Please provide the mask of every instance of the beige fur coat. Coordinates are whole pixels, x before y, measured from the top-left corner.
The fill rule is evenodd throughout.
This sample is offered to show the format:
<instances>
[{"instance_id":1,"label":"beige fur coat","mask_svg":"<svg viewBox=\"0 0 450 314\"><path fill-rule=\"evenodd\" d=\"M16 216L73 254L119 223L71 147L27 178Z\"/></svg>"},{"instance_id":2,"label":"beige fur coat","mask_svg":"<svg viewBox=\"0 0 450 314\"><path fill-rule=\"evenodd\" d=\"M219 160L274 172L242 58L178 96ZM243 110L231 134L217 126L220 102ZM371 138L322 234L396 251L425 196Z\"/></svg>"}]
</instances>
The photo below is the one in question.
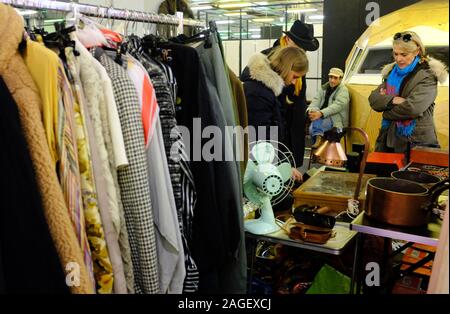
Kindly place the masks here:
<instances>
[{"instance_id":1,"label":"beige fur coat","mask_svg":"<svg viewBox=\"0 0 450 314\"><path fill-rule=\"evenodd\" d=\"M46 218L50 232L64 270L68 263L78 263L80 267L80 285L71 287L72 293L93 293L93 286L88 276L81 249L78 244L76 237L63 196L56 172L53 168L51 154L46 140L41 113L41 101L38 90L18 50L19 44L22 40L24 27L22 19L13 8L0 3L0 74L6 83L18 106L21 122L32 160L42 198Z\"/></svg>"}]
</instances>

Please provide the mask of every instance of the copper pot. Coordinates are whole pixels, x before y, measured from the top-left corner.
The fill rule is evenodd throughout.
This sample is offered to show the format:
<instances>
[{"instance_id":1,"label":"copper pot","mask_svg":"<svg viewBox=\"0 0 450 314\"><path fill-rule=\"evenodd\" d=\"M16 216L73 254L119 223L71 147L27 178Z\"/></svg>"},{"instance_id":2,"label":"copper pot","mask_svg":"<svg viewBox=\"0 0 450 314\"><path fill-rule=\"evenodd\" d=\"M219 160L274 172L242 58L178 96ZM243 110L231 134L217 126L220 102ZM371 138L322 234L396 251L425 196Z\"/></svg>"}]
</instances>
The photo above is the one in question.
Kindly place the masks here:
<instances>
[{"instance_id":1,"label":"copper pot","mask_svg":"<svg viewBox=\"0 0 450 314\"><path fill-rule=\"evenodd\" d=\"M415 182L423 185L428 188L441 181L439 177L429 174L425 172L417 171L395 171L391 173L391 177L398 179L402 179Z\"/></svg>"},{"instance_id":2,"label":"copper pot","mask_svg":"<svg viewBox=\"0 0 450 314\"><path fill-rule=\"evenodd\" d=\"M448 188L448 180L442 181L428 189L428 188L418 183L402 179L388 178L380 178L369 179L367 185L367 193L365 207L366 214L370 217L381 222L401 226L414 227L426 225L428 222L428 215L441 192Z\"/></svg>"}]
</instances>

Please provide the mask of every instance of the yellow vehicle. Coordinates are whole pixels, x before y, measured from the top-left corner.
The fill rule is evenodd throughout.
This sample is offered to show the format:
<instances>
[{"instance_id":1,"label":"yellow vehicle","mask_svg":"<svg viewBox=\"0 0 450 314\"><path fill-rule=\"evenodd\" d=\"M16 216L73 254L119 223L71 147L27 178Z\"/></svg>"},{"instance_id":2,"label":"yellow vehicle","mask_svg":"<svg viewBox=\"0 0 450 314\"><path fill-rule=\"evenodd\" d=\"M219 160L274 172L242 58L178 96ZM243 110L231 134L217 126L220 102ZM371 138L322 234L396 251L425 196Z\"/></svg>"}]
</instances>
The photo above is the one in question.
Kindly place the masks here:
<instances>
[{"instance_id":1,"label":"yellow vehicle","mask_svg":"<svg viewBox=\"0 0 450 314\"><path fill-rule=\"evenodd\" d=\"M382 81L381 70L384 65L393 62L392 51L392 38L395 33L409 30L418 33L426 47L427 52L430 56L443 62L448 66L449 52L449 2L440 0L425 0L386 15L374 21L356 42L346 61L346 71L343 79L349 90L351 97L351 106L350 113L352 126L362 128L369 134L371 151L373 151L381 123L382 115L372 110L369 105L368 98L370 94ZM446 83L438 85L438 93L434 115L435 124L439 142L442 149L448 149L449 141L449 80L447 75ZM355 136L354 140L359 141Z\"/></svg>"}]
</instances>

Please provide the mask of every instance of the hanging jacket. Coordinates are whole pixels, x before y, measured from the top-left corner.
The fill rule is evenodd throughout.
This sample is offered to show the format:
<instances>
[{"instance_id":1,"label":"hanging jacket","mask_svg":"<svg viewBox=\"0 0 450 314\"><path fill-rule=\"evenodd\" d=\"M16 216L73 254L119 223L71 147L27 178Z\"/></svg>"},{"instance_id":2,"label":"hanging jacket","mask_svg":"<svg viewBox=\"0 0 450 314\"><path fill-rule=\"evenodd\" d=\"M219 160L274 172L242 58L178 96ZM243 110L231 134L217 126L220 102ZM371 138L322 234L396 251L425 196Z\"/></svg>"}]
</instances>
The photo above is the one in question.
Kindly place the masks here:
<instances>
[{"instance_id":1,"label":"hanging jacket","mask_svg":"<svg viewBox=\"0 0 450 314\"><path fill-rule=\"evenodd\" d=\"M22 130L17 107L2 78L0 76L0 98L2 102L0 106L0 145L3 149L0 153L0 198L2 203L0 207L0 242L1 254L0 271L2 283L1 293L70 293L69 288L66 284L64 271L60 262L45 219L40 193L36 180L32 162Z\"/></svg>"},{"instance_id":2,"label":"hanging jacket","mask_svg":"<svg viewBox=\"0 0 450 314\"><path fill-rule=\"evenodd\" d=\"M138 97L134 85L124 69L117 64L100 48L96 48L95 56L105 68L113 84L114 95L117 105L122 128L129 165L118 170L121 198L123 203L133 263L136 293L160 293L159 284L158 266L152 209L145 151L145 143Z\"/></svg>"},{"instance_id":3,"label":"hanging jacket","mask_svg":"<svg viewBox=\"0 0 450 314\"><path fill-rule=\"evenodd\" d=\"M120 197L114 180L113 171L117 177L115 166L115 155L111 147L110 154L106 147L106 141L104 136L104 132L109 135L109 126L107 117L103 119L100 112L104 111L103 116L107 116L106 109L107 105L104 96L103 79L96 70L97 66L105 70L81 43L77 41L76 49L81 54L75 59L79 64L80 79L86 100L85 104L86 122L88 128L90 147L92 151L91 157L103 226L105 230L105 236L114 272L114 293L123 294L129 292L134 292L134 278L132 270L131 256L126 229L125 221L121 216L122 209L118 206ZM119 129L115 131L122 133L119 122Z\"/></svg>"},{"instance_id":4,"label":"hanging jacket","mask_svg":"<svg viewBox=\"0 0 450 314\"><path fill-rule=\"evenodd\" d=\"M201 143L196 142L195 146L187 145L193 174L197 190L197 202L194 209L193 230L193 238L191 243L192 253L199 270L200 278L199 293L245 293L246 285L246 267L241 196L239 189L240 183L235 180L238 176L237 165L234 161L205 161L201 156L201 149L197 149L197 143L202 145L208 141L204 138ZM177 114L177 120L179 124L189 130L191 135L197 132L197 126L193 124L201 121L200 131L207 126L217 126L221 131L221 137L226 136L225 130L226 120L217 90L205 72L205 68L196 49L183 45L171 43L165 47L172 50L172 59L171 66L178 81ZM182 139L187 143L194 143L192 137L187 136ZM200 117L202 120L193 120Z\"/></svg>"},{"instance_id":5,"label":"hanging jacket","mask_svg":"<svg viewBox=\"0 0 450 314\"><path fill-rule=\"evenodd\" d=\"M184 254L180 230L177 221L177 213L165 152L164 143L162 137L161 122L158 115L159 109L156 99L155 91L148 75L146 71L139 62L129 55L123 58L125 62L123 64L134 84L140 98L140 105L144 127L144 131L148 129L148 144L146 148L148 176L150 187L150 193L154 210L155 232L158 256L159 268L159 280L161 293L181 294L183 290L183 282L186 274L184 262Z\"/></svg>"},{"instance_id":6,"label":"hanging jacket","mask_svg":"<svg viewBox=\"0 0 450 314\"><path fill-rule=\"evenodd\" d=\"M0 73L9 89L13 91L12 95L17 104L21 123L32 161L43 204L45 217L63 269L68 265L79 265L80 277L79 285L72 285L70 288L73 293L94 293L93 284L89 278L82 252L77 240L53 164L42 121L41 104L39 93L17 49L22 39L23 33L23 21L13 8L0 3L0 62Z\"/></svg>"},{"instance_id":7,"label":"hanging jacket","mask_svg":"<svg viewBox=\"0 0 450 314\"><path fill-rule=\"evenodd\" d=\"M175 106L177 85L176 80L170 68L166 65L158 63L156 61L146 57L137 51L131 46L129 46L129 52L140 61L147 71L155 89L157 101L160 108L159 114L164 142L166 157L174 196L177 210L178 223L181 234L185 259L186 276L184 280L183 293L190 293L198 291L198 269L190 251L190 245L192 237L192 231L193 209L196 202L196 193L195 186L188 158L186 154L182 136L175 117ZM179 148L174 152L173 147Z\"/></svg>"}]
</instances>

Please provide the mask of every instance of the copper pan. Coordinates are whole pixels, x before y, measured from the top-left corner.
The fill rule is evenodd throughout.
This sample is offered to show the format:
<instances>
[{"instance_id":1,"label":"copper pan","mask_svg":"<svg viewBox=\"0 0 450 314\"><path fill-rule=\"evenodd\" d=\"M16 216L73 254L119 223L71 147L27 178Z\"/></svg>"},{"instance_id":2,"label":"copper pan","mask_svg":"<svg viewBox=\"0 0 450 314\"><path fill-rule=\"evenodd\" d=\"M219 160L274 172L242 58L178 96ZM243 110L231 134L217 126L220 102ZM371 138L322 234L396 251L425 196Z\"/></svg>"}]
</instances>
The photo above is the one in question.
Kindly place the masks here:
<instances>
[{"instance_id":1,"label":"copper pan","mask_svg":"<svg viewBox=\"0 0 450 314\"><path fill-rule=\"evenodd\" d=\"M423 185L428 188L441 181L442 180L438 177L422 171L395 171L391 173L391 177L398 179L402 179L415 182Z\"/></svg>"},{"instance_id":2,"label":"copper pan","mask_svg":"<svg viewBox=\"0 0 450 314\"><path fill-rule=\"evenodd\" d=\"M440 193L444 190L448 188L448 180L442 181L436 184L429 189L418 183L401 179L379 177L375 178L369 179L367 185L367 192L365 208L366 214L370 217L381 222L401 226L414 227L427 225L430 211Z\"/></svg>"}]
</instances>

